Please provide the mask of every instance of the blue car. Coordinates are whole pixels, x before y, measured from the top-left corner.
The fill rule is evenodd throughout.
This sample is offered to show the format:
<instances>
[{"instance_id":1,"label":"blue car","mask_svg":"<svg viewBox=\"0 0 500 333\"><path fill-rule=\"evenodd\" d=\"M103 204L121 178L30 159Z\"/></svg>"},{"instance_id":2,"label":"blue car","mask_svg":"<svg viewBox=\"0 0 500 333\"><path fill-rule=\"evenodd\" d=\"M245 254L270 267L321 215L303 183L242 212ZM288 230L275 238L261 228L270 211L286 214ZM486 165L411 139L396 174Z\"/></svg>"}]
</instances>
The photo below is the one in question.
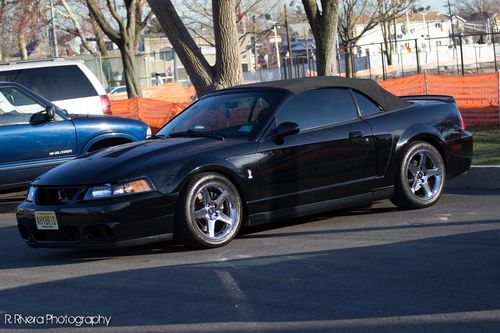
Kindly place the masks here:
<instances>
[{"instance_id":1,"label":"blue car","mask_svg":"<svg viewBox=\"0 0 500 333\"><path fill-rule=\"evenodd\" d=\"M0 82L0 192L7 192L26 189L30 182L46 171L77 156L103 148L146 139L149 129L147 125L140 121L125 118L105 116L78 116L70 115L65 111L58 108L49 101L19 84L8 82Z\"/></svg>"}]
</instances>

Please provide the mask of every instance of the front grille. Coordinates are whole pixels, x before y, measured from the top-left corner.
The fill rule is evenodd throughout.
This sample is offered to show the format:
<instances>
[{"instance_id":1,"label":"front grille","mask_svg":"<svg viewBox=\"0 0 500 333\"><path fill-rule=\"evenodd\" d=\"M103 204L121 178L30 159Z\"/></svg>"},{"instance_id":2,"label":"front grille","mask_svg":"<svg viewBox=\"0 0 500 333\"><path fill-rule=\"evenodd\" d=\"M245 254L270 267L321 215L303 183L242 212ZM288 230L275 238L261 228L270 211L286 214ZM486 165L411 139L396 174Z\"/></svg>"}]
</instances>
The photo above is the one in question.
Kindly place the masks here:
<instances>
[{"instance_id":1,"label":"front grille","mask_svg":"<svg viewBox=\"0 0 500 333\"><path fill-rule=\"evenodd\" d=\"M33 237L35 241L61 242L76 242L80 240L80 235L77 227L64 227L58 230L38 230L34 228L31 230Z\"/></svg>"},{"instance_id":2,"label":"front grille","mask_svg":"<svg viewBox=\"0 0 500 333\"><path fill-rule=\"evenodd\" d=\"M41 186L37 188L37 203L40 205L62 205L68 203L73 200L79 189L78 187L47 187Z\"/></svg>"}]
</instances>

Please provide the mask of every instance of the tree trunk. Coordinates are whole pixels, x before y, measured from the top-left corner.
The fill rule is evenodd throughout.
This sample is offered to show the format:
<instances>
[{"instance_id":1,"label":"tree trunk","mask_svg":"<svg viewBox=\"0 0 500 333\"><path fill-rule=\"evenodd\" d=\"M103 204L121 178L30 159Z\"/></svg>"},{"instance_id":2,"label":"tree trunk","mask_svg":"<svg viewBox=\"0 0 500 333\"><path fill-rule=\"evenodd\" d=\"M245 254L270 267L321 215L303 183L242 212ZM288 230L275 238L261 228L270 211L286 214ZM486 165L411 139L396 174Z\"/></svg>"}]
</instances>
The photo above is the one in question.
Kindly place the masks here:
<instances>
[{"instance_id":1,"label":"tree trunk","mask_svg":"<svg viewBox=\"0 0 500 333\"><path fill-rule=\"evenodd\" d=\"M381 26L383 37L384 48L383 52L384 52L387 63L387 65L392 65L392 43L390 40L390 36L391 32L390 27L390 23L386 22L381 22Z\"/></svg>"},{"instance_id":2,"label":"tree trunk","mask_svg":"<svg viewBox=\"0 0 500 333\"><path fill-rule=\"evenodd\" d=\"M24 32L20 32L18 35L18 44L19 50L21 57L22 60L27 60L28 58L28 54L26 44L25 36Z\"/></svg>"},{"instance_id":3,"label":"tree trunk","mask_svg":"<svg viewBox=\"0 0 500 333\"><path fill-rule=\"evenodd\" d=\"M346 77L347 77L351 78L353 74L352 68L353 60L352 49L348 48L346 51L345 63L346 69Z\"/></svg>"},{"instance_id":4,"label":"tree trunk","mask_svg":"<svg viewBox=\"0 0 500 333\"><path fill-rule=\"evenodd\" d=\"M236 20L234 11L235 7L234 0L218 1L220 0L212 0L212 6L214 22L214 32L216 47L216 76L212 86L215 90L230 87L236 85L241 84L242 80L242 72L240 59L239 42L237 32Z\"/></svg>"},{"instance_id":5,"label":"tree trunk","mask_svg":"<svg viewBox=\"0 0 500 333\"><path fill-rule=\"evenodd\" d=\"M120 50L123 64L123 69L125 84L127 88L128 98L142 97L142 90L139 78L135 69L136 69L135 44L133 43L125 43L125 45L119 45Z\"/></svg>"},{"instance_id":6,"label":"tree trunk","mask_svg":"<svg viewBox=\"0 0 500 333\"><path fill-rule=\"evenodd\" d=\"M318 76L330 76L337 75L336 42L337 35L338 9L338 0L322 0L321 3L322 11L319 10L316 0L302 0L309 22L311 26L316 43L317 68Z\"/></svg>"},{"instance_id":7,"label":"tree trunk","mask_svg":"<svg viewBox=\"0 0 500 333\"><path fill-rule=\"evenodd\" d=\"M214 70L209 64L203 55L180 18L171 0L148 0L149 5L155 14L158 20L176 53L184 66L189 77L194 86L198 96L202 96L214 88L213 82Z\"/></svg>"}]
</instances>

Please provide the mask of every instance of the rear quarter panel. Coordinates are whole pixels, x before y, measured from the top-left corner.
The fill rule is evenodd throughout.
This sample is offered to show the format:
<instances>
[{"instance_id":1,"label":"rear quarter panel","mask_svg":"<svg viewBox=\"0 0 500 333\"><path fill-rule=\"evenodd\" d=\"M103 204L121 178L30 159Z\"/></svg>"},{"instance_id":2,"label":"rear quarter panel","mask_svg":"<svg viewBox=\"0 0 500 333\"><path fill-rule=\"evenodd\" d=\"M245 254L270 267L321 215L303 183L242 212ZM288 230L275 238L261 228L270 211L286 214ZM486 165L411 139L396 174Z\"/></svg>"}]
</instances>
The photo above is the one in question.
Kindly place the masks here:
<instances>
[{"instance_id":1,"label":"rear quarter panel","mask_svg":"<svg viewBox=\"0 0 500 333\"><path fill-rule=\"evenodd\" d=\"M378 157L377 164L378 178L375 183L375 188L383 187L392 185L398 171L401 155L405 147L412 141L421 140L431 143L440 151L447 166L448 178L464 173L454 169L454 158L459 157L461 161L469 166L472 155L472 138L468 139L470 135L462 130L460 115L454 103L436 101L435 103L415 104L407 108L381 113L366 119L372 129L378 144ZM456 141L465 144L458 153L451 148Z\"/></svg>"}]
</instances>

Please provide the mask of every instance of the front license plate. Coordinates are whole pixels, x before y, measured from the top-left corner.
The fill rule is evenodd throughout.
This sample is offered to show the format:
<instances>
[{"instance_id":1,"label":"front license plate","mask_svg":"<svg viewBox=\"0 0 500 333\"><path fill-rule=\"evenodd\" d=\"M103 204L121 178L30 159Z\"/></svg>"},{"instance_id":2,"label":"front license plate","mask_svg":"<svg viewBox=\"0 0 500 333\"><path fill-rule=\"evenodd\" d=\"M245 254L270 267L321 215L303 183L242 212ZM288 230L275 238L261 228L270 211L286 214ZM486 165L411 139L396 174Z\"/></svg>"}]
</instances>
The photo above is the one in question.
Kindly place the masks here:
<instances>
[{"instance_id":1,"label":"front license plate","mask_svg":"<svg viewBox=\"0 0 500 333\"><path fill-rule=\"evenodd\" d=\"M58 230L59 228L55 212L51 211L37 211L39 212L35 212L35 216L37 228L39 230Z\"/></svg>"}]
</instances>

